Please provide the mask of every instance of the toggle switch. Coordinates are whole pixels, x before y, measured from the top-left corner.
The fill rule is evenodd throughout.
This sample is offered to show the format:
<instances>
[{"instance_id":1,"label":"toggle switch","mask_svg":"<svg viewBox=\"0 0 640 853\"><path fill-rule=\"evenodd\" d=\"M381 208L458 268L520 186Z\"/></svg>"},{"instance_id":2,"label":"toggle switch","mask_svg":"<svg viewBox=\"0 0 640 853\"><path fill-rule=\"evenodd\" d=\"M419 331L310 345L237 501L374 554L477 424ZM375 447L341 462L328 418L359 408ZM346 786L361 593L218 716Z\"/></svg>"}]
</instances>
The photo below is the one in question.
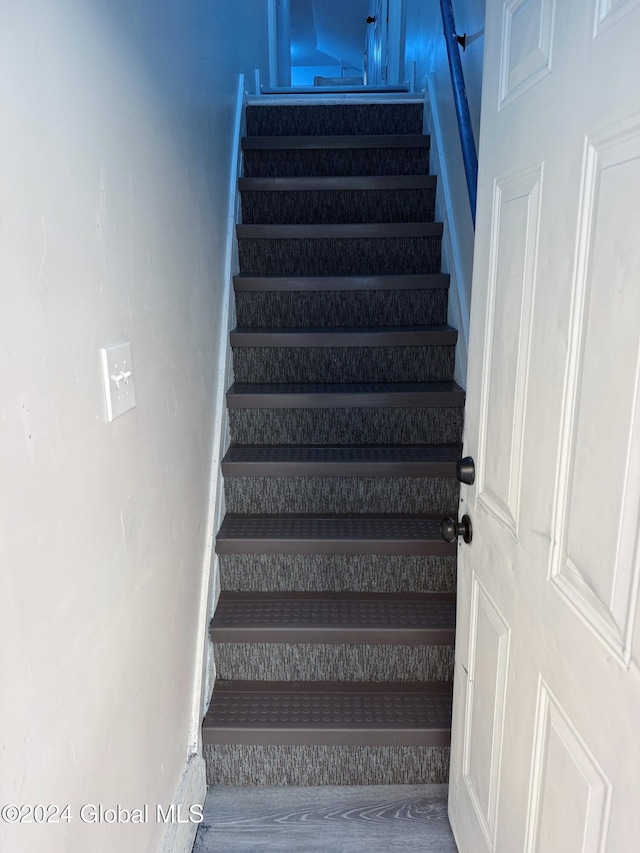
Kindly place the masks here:
<instances>
[{"instance_id":1,"label":"toggle switch","mask_svg":"<svg viewBox=\"0 0 640 853\"><path fill-rule=\"evenodd\" d=\"M106 399L107 419L110 422L135 406L135 394L130 342L125 342L107 347L101 348L100 352Z\"/></svg>"}]
</instances>

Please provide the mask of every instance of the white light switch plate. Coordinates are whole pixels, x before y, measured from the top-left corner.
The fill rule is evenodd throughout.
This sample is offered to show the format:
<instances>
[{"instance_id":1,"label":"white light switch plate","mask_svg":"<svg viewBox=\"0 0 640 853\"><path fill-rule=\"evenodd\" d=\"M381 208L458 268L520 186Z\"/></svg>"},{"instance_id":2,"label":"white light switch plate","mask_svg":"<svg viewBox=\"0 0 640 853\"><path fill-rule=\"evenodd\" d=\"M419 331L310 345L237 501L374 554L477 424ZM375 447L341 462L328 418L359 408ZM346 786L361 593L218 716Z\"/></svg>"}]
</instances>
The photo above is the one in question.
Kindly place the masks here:
<instances>
[{"instance_id":1,"label":"white light switch plate","mask_svg":"<svg viewBox=\"0 0 640 853\"><path fill-rule=\"evenodd\" d=\"M106 398L107 418L110 422L135 406L135 394L130 342L126 342L102 348L100 352Z\"/></svg>"}]
</instances>

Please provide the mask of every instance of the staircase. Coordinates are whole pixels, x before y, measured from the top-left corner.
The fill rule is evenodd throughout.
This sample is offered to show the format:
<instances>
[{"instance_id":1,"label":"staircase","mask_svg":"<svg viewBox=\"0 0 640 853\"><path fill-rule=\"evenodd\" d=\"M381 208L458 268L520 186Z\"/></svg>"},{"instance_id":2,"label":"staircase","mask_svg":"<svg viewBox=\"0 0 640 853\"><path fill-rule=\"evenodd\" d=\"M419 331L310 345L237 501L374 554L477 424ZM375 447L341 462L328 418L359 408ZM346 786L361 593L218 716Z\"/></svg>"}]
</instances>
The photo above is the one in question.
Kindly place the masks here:
<instances>
[{"instance_id":1,"label":"staircase","mask_svg":"<svg viewBox=\"0 0 640 853\"><path fill-rule=\"evenodd\" d=\"M429 138L423 135L422 103L249 105L243 149L242 224L237 226L240 272L234 281L238 326L231 334L235 380L227 395L232 444L223 462L227 513L217 537L222 589L211 631L217 670L216 687L202 730L210 785L446 783L448 772L455 623L456 545L442 541L438 522L443 515L457 516L456 460L460 457L464 394L453 380L456 331L446 324L449 277L440 272L442 224L434 222L435 178L429 175Z\"/></svg>"}]
</instances>

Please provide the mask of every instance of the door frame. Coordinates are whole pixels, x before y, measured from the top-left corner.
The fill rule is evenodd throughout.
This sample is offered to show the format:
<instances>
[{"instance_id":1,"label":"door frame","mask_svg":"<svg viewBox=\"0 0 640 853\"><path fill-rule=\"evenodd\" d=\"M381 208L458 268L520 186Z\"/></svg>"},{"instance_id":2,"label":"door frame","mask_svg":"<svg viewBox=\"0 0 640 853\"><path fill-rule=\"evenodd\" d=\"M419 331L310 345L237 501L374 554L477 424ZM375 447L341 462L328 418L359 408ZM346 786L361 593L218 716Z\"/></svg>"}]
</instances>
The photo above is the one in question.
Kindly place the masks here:
<instances>
[{"instance_id":1,"label":"door frame","mask_svg":"<svg viewBox=\"0 0 640 853\"><path fill-rule=\"evenodd\" d=\"M290 4L289 0L267 0L267 13L268 25L267 30L269 65L269 88L280 88L291 87L291 25Z\"/></svg>"}]
</instances>

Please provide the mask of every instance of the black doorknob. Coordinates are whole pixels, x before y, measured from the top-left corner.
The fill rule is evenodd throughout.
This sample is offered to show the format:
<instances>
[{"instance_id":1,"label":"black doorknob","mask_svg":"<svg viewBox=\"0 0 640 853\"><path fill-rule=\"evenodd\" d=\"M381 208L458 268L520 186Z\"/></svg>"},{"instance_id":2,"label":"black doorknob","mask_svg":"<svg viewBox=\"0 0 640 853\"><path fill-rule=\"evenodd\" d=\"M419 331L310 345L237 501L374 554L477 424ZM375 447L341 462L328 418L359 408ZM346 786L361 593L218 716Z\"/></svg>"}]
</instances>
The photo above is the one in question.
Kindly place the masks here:
<instances>
[{"instance_id":1,"label":"black doorknob","mask_svg":"<svg viewBox=\"0 0 640 853\"><path fill-rule=\"evenodd\" d=\"M475 478L475 464L472 457L468 456L460 459L457 462L457 478L459 482L468 485L473 485Z\"/></svg>"},{"instance_id":2,"label":"black doorknob","mask_svg":"<svg viewBox=\"0 0 640 853\"><path fill-rule=\"evenodd\" d=\"M366 20L367 24L371 24L376 22L376 17L374 16L368 16Z\"/></svg>"},{"instance_id":3,"label":"black doorknob","mask_svg":"<svg viewBox=\"0 0 640 853\"><path fill-rule=\"evenodd\" d=\"M473 533L471 520L469 516L465 514L462 518L460 522L456 522L453 518L449 517L443 518L440 525L441 533L444 540L448 542L453 542L461 535L465 543L469 544L472 540Z\"/></svg>"}]
</instances>

